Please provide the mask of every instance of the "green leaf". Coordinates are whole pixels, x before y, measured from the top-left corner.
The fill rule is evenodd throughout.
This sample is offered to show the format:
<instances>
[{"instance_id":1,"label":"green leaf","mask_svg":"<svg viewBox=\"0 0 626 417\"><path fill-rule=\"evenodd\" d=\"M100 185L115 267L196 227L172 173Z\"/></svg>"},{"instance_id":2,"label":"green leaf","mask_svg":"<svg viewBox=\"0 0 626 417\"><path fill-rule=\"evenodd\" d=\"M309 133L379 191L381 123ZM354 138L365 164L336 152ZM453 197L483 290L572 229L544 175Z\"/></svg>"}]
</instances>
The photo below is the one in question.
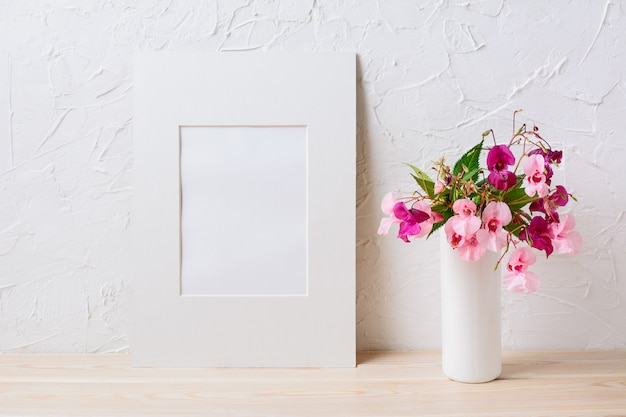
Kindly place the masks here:
<instances>
[{"instance_id":1,"label":"green leaf","mask_svg":"<svg viewBox=\"0 0 626 417\"><path fill-rule=\"evenodd\" d=\"M478 178L478 173L480 172L480 168L475 168L465 174L462 179L465 181L467 181Z\"/></svg>"},{"instance_id":2,"label":"green leaf","mask_svg":"<svg viewBox=\"0 0 626 417\"><path fill-rule=\"evenodd\" d=\"M518 223L514 224L513 222L509 223L508 225L504 227L505 230L511 233L517 238L519 239L519 237L522 231L527 227L528 227L529 223L525 221L522 221L522 223Z\"/></svg>"},{"instance_id":3,"label":"green leaf","mask_svg":"<svg viewBox=\"0 0 626 417\"><path fill-rule=\"evenodd\" d=\"M481 195L478 195L476 194L470 197L471 202L472 200L478 207L480 204L482 199Z\"/></svg>"},{"instance_id":4,"label":"green leaf","mask_svg":"<svg viewBox=\"0 0 626 417\"><path fill-rule=\"evenodd\" d=\"M449 208L444 206L442 211L436 210L435 210L436 206L432 206L433 210L438 212L443 215L444 219L443 221L434 224L432 229L428 235L427 234L427 238L428 238L435 232L440 228L445 225L445 224L454 214L453 210Z\"/></svg>"},{"instance_id":5,"label":"green leaf","mask_svg":"<svg viewBox=\"0 0 626 417\"><path fill-rule=\"evenodd\" d=\"M478 181L478 173L480 170L479 164L479 160L484 140L481 140L478 144L465 153L455 164L453 168L453 175L458 175L462 172L464 172L463 177L465 179L466 174L472 173L472 176L468 178L474 181Z\"/></svg>"},{"instance_id":6,"label":"green leaf","mask_svg":"<svg viewBox=\"0 0 626 417\"><path fill-rule=\"evenodd\" d=\"M483 187L488 181L488 179L486 178L484 178L477 182L475 182L475 185L479 188Z\"/></svg>"},{"instance_id":7,"label":"green leaf","mask_svg":"<svg viewBox=\"0 0 626 417\"><path fill-rule=\"evenodd\" d=\"M519 239L519 236L521 232L523 229L518 226L520 225L516 225L510 224L506 226L505 225L504 229L509 232L512 233L515 237Z\"/></svg>"},{"instance_id":8,"label":"green leaf","mask_svg":"<svg viewBox=\"0 0 626 417\"><path fill-rule=\"evenodd\" d=\"M417 183L428 196L432 198L434 197L434 187L435 183L425 172L415 166L409 164L405 164L413 170L415 174L411 174Z\"/></svg>"},{"instance_id":9,"label":"green leaf","mask_svg":"<svg viewBox=\"0 0 626 417\"><path fill-rule=\"evenodd\" d=\"M536 197L529 197L523 188L519 188L515 187L510 189L503 194L502 199L503 202L507 203L512 212L516 211L521 209L528 204L536 200Z\"/></svg>"},{"instance_id":10,"label":"green leaf","mask_svg":"<svg viewBox=\"0 0 626 417\"><path fill-rule=\"evenodd\" d=\"M435 223L426 238L428 239L429 237L445 224L445 222L438 222L440 223Z\"/></svg>"}]
</instances>

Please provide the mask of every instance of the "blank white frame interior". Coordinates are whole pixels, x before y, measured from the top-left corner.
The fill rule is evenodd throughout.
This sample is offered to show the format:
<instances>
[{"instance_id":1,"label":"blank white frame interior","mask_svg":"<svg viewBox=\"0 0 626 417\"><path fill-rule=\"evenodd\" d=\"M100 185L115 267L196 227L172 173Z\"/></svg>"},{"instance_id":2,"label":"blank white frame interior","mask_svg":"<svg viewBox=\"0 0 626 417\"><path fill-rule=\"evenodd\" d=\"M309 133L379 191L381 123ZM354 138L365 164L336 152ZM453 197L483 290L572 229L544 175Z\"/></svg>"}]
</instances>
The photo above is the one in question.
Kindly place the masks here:
<instances>
[{"instance_id":1,"label":"blank white frame interior","mask_svg":"<svg viewBox=\"0 0 626 417\"><path fill-rule=\"evenodd\" d=\"M306 255L307 251L306 196L307 192L306 171L306 126L184 126L180 128L181 214L181 294L186 295L226 295L230 296L283 295L307 295Z\"/></svg>"}]
</instances>

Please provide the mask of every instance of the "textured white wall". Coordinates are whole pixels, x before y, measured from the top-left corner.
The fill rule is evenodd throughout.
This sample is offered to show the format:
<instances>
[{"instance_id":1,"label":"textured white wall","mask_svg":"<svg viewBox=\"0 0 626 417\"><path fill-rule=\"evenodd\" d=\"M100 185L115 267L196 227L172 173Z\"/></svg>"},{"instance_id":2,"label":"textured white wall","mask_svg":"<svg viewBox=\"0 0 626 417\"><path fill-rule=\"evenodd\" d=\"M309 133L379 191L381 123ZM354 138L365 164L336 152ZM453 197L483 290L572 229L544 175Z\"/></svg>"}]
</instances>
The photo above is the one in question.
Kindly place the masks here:
<instances>
[{"instance_id":1,"label":"textured white wall","mask_svg":"<svg viewBox=\"0 0 626 417\"><path fill-rule=\"evenodd\" d=\"M376 237L380 199L389 190L409 192L413 189L404 161L426 168L444 152L451 159L476 142L482 131L493 127L501 141L509 137L512 110L524 108L519 120L538 124L552 144L565 150L561 180L580 200L571 206L586 245L577 258L554 257L534 269L543 277L542 288L530 297L504 293L504 341L506 348L626 348L626 322L624 140L626 129L626 4L622 1L334 1L46 1L0 1L0 352L113 352L131 350L129 312L132 291L130 227L132 220L132 57L135 50L253 50L356 51L359 58L358 90L357 329L358 349L408 349L437 347L439 343L438 239L406 244L390 236Z\"/></svg>"}]
</instances>

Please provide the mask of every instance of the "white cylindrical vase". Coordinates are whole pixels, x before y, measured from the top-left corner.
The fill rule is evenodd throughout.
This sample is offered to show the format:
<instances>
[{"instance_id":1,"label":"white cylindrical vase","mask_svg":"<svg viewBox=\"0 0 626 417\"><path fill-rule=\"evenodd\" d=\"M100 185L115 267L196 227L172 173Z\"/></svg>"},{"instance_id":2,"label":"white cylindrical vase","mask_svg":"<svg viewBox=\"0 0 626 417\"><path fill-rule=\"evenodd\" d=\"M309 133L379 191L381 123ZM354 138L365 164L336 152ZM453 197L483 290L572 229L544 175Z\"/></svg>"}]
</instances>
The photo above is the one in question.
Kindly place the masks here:
<instances>
[{"instance_id":1,"label":"white cylindrical vase","mask_svg":"<svg viewBox=\"0 0 626 417\"><path fill-rule=\"evenodd\" d=\"M494 270L499 255L488 251L479 261L467 262L460 259L457 252L451 248L445 238L445 234L441 230L441 282L442 316L442 366L444 374L451 380L468 383L481 383L495 380L501 374L501 285L499 272Z\"/></svg>"}]
</instances>

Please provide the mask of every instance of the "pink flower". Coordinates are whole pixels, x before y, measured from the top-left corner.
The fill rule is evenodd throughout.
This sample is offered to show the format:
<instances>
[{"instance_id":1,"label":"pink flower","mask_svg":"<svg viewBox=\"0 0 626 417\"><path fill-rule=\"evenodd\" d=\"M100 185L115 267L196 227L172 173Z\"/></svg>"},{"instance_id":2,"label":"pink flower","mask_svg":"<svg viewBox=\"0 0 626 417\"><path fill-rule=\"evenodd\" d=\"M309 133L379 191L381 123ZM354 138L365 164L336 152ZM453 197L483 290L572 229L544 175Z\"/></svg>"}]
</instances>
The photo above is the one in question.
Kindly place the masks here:
<instances>
[{"instance_id":1,"label":"pink flower","mask_svg":"<svg viewBox=\"0 0 626 417\"><path fill-rule=\"evenodd\" d=\"M480 243L490 251L497 252L507 244L508 232L502 228L511 222L512 216L509 206L505 203L492 201L484 209L482 214L483 228L476 233Z\"/></svg>"},{"instance_id":2,"label":"pink flower","mask_svg":"<svg viewBox=\"0 0 626 417\"><path fill-rule=\"evenodd\" d=\"M433 212L430 205L424 201L417 201L412 207L427 214L429 217L428 219L420 224L422 230L414 237L420 238L428 235L432 230L434 224L443 221L443 216L439 213Z\"/></svg>"},{"instance_id":3,"label":"pink flower","mask_svg":"<svg viewBox=\"0 0 626 417\"><path fill-rule=\"evenodd\" d=\"M530 248L526 247L520 247L511 253L507 266L508 273L503 276L503 284L508 290L523 293L531 293L538 289L540 285L540 281L538 276L532 272L528 271L528 266L536 263L536 257Z\"/></svg>"},{"instance_id":4,"label":"pink flower","mask_svg":"<svg viewBox=\"0 0 626 417\"><path fill-rule=\"evenodd\" d=\"M476 232L481 228L481 220L475 216L476 208L475 203L468 199L461 199L454 202L453 207L453 211L458 214L451 217L444 226L444 229L448 243L455 249L459 249L459 256L466 261L479 259L484 253L483 247L479 243L476 238Z\"/></svg>"},{"instance_id":5,"label":"pink flower","mask_svg":"<svg viewBox=\"0 0 626 417\"><path fill-rule=\"evenodd\" d=\"M478 217L471 215L465 217L457 215L450 218L443 227L446 234L447 241L453 249L457 249L460 258L466 261L474 261L479 259L484 255L486 248L480 244L476 236L481 226L481 222Z\"/></svg>"},{"instance_id":6,"label":"pink flower","mask_svg":"<svg viewBox=\"0 0 626 417\"><path fill-rule=\"evenodd\" d=\"M562 157L562 151L545 150L541 148L537 148L528 153L530 154L528 155L539 154L544 157L545 166L546 184L551 185L551 179L553 175L553 171L551 165L556 164L557 165L561 163Z\"/></svg>"},{"instance_id":7,"label":"pink flower","mask_svg":"<svg viewBox=\"0 0 626 417\"><path fill-rule=\"evenodd\" d=\"M386 235L392 225L396 223L400 223L400 220L395 217L393 213L393 208L396 203L393 192L388 192L384 197L381 203L381 209L383 213L388 215L390 217L383 218L380 223L378 230L378 235Z\"/></svg>"},{"instance_id":8,"label":"pink flower","mask_svg":"<svg viewBox=\"0 0 626 417\"><path fill-rule=\"evenodd\" d=\"M450 246L454 249L463 244L464 242L464 234L458 233L455 230L455 222L463 220L458 216L453 216L445 223L444 227L444 231L446 235L446 239Z\"/></svg>"},{"instance_id":9,"label":"pink flower","mask_svg":"<svg viewBox=\"0 0 626 417\"><path fill-rule=\"evenodd\" d=\"M439 181L437 181L434 186L434 193L437 194L438 194L445 190L445 185L443 182Z\"/></svg>"},{"instance_id":10,"label":"pink flower","mask_svg":"<svg viewBox=\"0 0 626 417\"><path fill-rule=\"evenodd\" d=\"M453 211L457 214L464 218L475 215L477 209L476 204L472 201L468 199L459 199L454 202L453 207Z\"/></svg>"},{"instance_id":11,"label":"pink flower","mask_svg":"<svg viewBox=\"0 0 626 417\"><path fill-rule=\"evenodd\" d=\"M459 246L452 243L454 242L458 242L475 234L481 228L481 220L475 216L470 216L464 217L460 215L456 215L451 217L446 223L444 227L448 240L453 247Z\"/></svg>"},{"instance_id":12,"label":"pink flower","mask_svg":"<svg viewBox=\"0 0 626 417\"><path fill-rule=\"evenodd\" d=\"M540 197L544 197L549 193L549 188L546 181L544 157L539 154L533 154L528 156L524 164L524 172L526 176L524 180L525 184L525 191L528 196L533 197L536 193Z\"/></svg>"},{"instance_id":13,"label":"pink flower","mask_svg":"<svg viewBox=\"0 0 626 417\"><path fill-rule=\"evenodd\" d=\"M465 243L457 248L458 254L461 259L468 262L475 261L479 259L484 255L486 251L486 247L480 244L479 240L477 238L476 234L465 238Z\"/></svg>"},{"instance_id":14,"label":"pink flower","mask_svg":"<svg viewBox=\"0 0 626 417\"><path fill-rule=\"evenodd\" d=\"M573 255L577 254L582 246L582 236L577 232L573 230L575 227L575 220L573 216L565 213L562 217L560 222L550 223L550 232L552 239L552 243L554 250L558 253Z\"/></svg>"}]
</instances>

